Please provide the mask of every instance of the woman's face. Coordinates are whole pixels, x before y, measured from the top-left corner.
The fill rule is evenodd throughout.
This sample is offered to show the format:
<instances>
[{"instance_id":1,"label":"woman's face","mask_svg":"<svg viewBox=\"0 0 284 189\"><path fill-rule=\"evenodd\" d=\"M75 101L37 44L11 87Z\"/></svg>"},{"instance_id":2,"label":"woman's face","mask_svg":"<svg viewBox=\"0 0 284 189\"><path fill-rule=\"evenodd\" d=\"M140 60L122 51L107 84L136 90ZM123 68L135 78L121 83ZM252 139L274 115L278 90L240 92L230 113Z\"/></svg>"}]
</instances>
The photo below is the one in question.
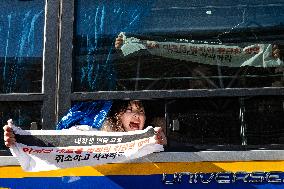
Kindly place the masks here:
<instances>
[{"instance_id":1,"label":"woman's face","mask_svg":"<svg viewBox=\"0 0 284 189\"><path fill-rule=\"evenodd\" d=\"M142 130L144 127L145 122L146 118L144 108L139 106L138 103L132 102L130 104L120 118L124 129L126 132L129 131Z\"/></svg>"}]
</instances>

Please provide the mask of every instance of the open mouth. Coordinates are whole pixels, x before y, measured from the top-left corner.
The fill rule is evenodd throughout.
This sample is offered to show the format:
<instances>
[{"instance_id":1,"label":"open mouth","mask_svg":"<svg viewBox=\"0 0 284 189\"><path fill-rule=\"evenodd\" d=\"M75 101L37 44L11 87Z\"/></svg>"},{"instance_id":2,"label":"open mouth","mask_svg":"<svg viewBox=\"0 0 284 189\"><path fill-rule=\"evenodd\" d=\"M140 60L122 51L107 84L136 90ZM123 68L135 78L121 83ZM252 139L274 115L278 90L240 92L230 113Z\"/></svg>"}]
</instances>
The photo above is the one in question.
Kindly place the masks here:
<instances>
[{"instance_id":1,"label":"open mouth","mask_svg":"<svg viewBox=\"0 0 284 189\"><path fill-rule=\"evenodd\" d=\"M131 130L139 130L139 127L140 123L138 122L130 122L129 126Z\"/></svg>"}]
</instances>

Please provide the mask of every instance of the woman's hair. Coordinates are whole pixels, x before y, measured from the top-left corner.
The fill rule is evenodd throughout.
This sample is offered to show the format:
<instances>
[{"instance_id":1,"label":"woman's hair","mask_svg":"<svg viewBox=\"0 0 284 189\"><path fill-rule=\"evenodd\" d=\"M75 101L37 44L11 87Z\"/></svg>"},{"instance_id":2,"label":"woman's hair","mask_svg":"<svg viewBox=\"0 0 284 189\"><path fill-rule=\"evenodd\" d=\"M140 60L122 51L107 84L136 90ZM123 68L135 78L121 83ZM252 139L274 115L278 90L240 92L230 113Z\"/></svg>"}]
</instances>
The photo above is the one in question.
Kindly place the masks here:
<instances>
[{"instance_id":1,"label":"woman's hair","mask_svg":"<svg viewBox=\"0 0 284 189\"><path fill-rule=\"evenodd\" d=\"M135 100L125 101L127 100L122 100L118 101L114 101L113 103L107 119L105 122L102 130L109 131L119 132L123 132L125 131L121 121L121 117L125 112L129 106L134 103L138 108L144 108L144 107L141 101Z\"/></svg>"}]
</instances>

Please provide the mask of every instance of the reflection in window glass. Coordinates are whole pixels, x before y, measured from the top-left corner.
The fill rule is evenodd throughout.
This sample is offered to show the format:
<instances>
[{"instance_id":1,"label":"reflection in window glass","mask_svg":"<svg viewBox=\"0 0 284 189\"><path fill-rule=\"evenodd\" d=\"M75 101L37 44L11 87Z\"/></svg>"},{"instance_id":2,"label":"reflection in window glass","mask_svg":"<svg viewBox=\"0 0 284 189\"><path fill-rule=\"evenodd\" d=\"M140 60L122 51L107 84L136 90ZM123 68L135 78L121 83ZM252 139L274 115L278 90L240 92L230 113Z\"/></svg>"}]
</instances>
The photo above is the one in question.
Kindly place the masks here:
<instances>
[{"instance_id":1,"label":"reflection in window glass","mask_svg":"<svg viewBox=\"0 0 284 189\"><path fill-rule=\"evenodd\" d=\"M0 119L1 127L2 127L7 124L7 120L9 119L13 119L14 124L26 130L30 129L31 125L32 122L36 122L37 126L37 130L42 128L41 123L41 115L42 103L38 102L0 102ZM2 128L0 131L0 150L5 148L4 147L3 130Z\"/></svg>"},{"instance_id":2,"label":"reflection in window glass","mask_svg":"<svg viewBox=\"0 0 284 189\"><path fill-rule=\"evenodd\" d=\"M0 93L25 92L41 92L42 74L42 61L43 39L44 17L44 1L40 0L30 1L6 0L1 0L0 5L0 87Z\"/></svg>"},{"instance_id":3,"label":"reflection in window glass","mask_svg":"<svg viewBox=\"0 0 284 189\"><path fill-rule=\"evenodd\" d=\"M212 88L243 88L266 87L284 87L283 66L283 39L284 3L275 0L247 1L190 1L178 0L172 1L156 0L149 4L138 2L133 5L133 1L114 1L100 2L78 1L76 8L76 19L75 48L74 91L126 90L189 89ZM115 37L121 32L125 32L123 36L123 45L120 50L113 50ZM278 56L272 56L276 49L273 44L278 44L278 48L282 53Z\"/></svg>"}]
</instances>

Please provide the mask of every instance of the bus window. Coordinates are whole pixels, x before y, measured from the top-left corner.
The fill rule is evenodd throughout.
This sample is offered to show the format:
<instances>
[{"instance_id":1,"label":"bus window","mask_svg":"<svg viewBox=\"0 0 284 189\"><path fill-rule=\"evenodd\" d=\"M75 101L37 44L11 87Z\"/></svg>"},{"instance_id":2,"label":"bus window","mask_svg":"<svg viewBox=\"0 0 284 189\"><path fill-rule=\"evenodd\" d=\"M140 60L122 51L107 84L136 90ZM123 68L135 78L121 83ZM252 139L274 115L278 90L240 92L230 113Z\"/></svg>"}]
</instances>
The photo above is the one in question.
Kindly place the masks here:
<instances>
[{"instance_id":1,"label":"bus window","mask_svg":"<svg viewBox=\"0 0 284 189\"><path fill-rule=\"evenodd\" d=\"M166 123L166 133L169 141L168 149L186 148L188 150L217 149L238 149L257 148L268 145L269 147L283 145L282 132L277 132L281 128L274 119L284 112L278 104L283 104L283 99L280 95L280 89L284 86L283 35L284 4L276 0L247 2L248 1L191 1L177 0L169 1L159 0L150 2L140 1L129 1L125 2L109 1L107 5L100 1L79 0L75 2L74 23L74 38L72 84L73 100L108 99L137 99L150 99L150 103L159 102L161 110L164 114L163 118ZM116 38L122 38L122 43L119 48L115 48ZM259 125L253 118L260 116ZM280 50L280 54L274 53Z\"/></svg>"},{"instance_id":2,"label":"bus window","mask_svg":"<svg viewBox=\"0 0 284 189\"><path fill-rule=\"evenodd\" d=\"M45 1L38 0L34 1L2 0L0 7L0 121L1 127L7 124L8 119L13 118L16 125L29 130L32 122L37 125L37 129L41 129L42 125L42 110L43 103L41 102L43 98L41 93L45 93L42 86L43 80L43 47L44 42L43 38L44 34L45 6ZM4 153L7 148L4 147L3 134L3 129L0 130L0 150L1 154Z\"/></svg>"},{"instance_id":3,"label":"bus window","mask_svg":"<svg viewBox=\"0 0 284 189\"><path fill-rule=\"evenodd\" d=\"M167 132L169 149L178 150L176 149L191 150L210 150L263 149L279 149L283 148L284 140L284 132L282 126L284 122L283 114L284 110L283 105L284 101L283 97L247 97L245 98L214 98L182 99L172 100L167 103L167 115L168 128Z\"/></svg>"},{"instance_id":4,"label":"bus window","mask_svg":"<svg viewBox=\"0 0 284 189\"><path fill-rule=\"evenodd\" d=\"M284 101L283 97L275 97L267 96L265 97L221 97L199 98L180 98L162 99L140 100L145 112L146 119L144 129L148 126L158 127L162 127L168 142L166 146L166 150L171 151L192 151L215 150L221 151L228 150L232 150L271 149L278 150L284 147L284 133L282 127L284 120L283 116L284 110L283 105ZM120 107L123 102L128 102L128 100L113 100L113 104L112 108L108 114L108 118L115 114L116 107ZM79 102L74 100L73 105Z\"/></svg>"},{"instance_id":5,"label":"bus window","mask_svg":"<svg viewBox=\"0 0 284 189\"><path fill-rule=\"evenodd\" d=\"M260 145L273 144L284 144L284 131L283 129L284 121L283 117L284 113L284 101L283 97L273 98L266 97L264 98L259 97L255 98L249 98L244 101L244 105L245 107L244 111L245 118L244 116L246 126L247 144L250 145L257 145L262 144Z\"/></svg>"},{"instance_id":6,"label":"bus window","mask_svg":"<svg viewBox=\"0 0 284 189\"><path fill-rule=\"evenodd\" d=\"M76 92L85 91L89 92L98 91L165 90L198 89L241 88L276 87L283 87L283 57L273 57L274 45L278 45L279 49L283 51L283 33L284 5L278 1L260 1L251 2L237 1L215 2L209 1L203 2L195 1L191 2L182 0L166 1L159 0L152 3L141 1L118 3L111 1L107 7L101 2L91 3L87 1L77 1L75 15L75 31L74 68L73 72L74 84L72 89ZM121 50L114 50L114 40L120 32L124 32L125 40Z\"/></svg>"},{"instance_id":7,"label":"bus window","mask_svg":"<svg viewBox=\"0 0 284 189\"><path fill-rule=\"evenodd\" d=\"M44 20L44 1L28 1L2 0L0 8L0 81L0 93L21 93L36 92L40 93L42 90L42 70L43 42Z\"/></svg>"},{"instance_id":8,"label":"bus window","mask_svg":"<svg viewBox=\"0 0 284 189\"><path fill-rule=\"evenodd\" d=\"M114 120L109 120L107 119L111 118L117 119L117 114L121 113L118 111L124 110L129 105L128 103L137 101L138 103L137 105L139 110L139 106L141 106L144 111L143 112L145 115L145 120L144 129L148 126L158 127L162 127L163 131L166 132L166 128L165 109L165 104L164 100L157 100L151 99L153 100L112 100L110 110L109 110L105 120L106 121L107 120L111 123L106 125L114 124L112 121ZM96 102L94 101L87 101L82 107L87 108L85 107L90 107L92 108L93 107L88 105L87 106L88 102ZM82 101L73 101L71 106L77 105ZM111 131L105 128L101 128L101 130L106 131ZM96 116L97 115L93 114L91 115L86 115L92 117ZM80 107L78 111L81 111ZM89 111L92 112L96 112L94 111ZM103 126L107 126L105 125L103 124Z\"/></svg>"}]
</instances>

